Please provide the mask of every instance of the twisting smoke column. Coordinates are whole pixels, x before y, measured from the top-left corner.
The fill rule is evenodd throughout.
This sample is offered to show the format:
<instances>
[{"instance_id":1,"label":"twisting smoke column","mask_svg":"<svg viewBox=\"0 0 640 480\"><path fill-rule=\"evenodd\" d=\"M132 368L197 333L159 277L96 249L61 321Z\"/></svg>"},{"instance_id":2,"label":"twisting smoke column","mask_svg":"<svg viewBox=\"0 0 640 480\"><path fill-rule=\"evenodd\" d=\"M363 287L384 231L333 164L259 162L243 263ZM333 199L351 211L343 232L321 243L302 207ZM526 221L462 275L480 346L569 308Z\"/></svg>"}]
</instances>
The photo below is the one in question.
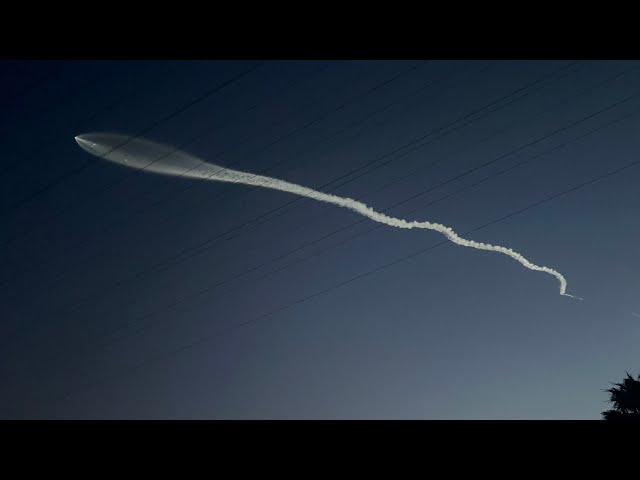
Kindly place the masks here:
<instances>
[{"instance_id":1,"label":"twisting smoke column","mask_svg":"<svg viewBox=\"0 0 640 480\"><path fill-rule=\"evenodd\" d=\"M229 169L209 163L169 146L116 134L92 133L75 137L78 144L89 153L121 165L164 175L181 176L195 179L252 185L291 193L352 210L376 222L397 228L435 230L455 244L476 249L501 253L514 259L527 269L544 272L558 279L560 295L579 298L566 293L567 283L565 277L559 272L549 267L535 265L519 253L509 248L475 241L462 238L451 228L438 223L410 221L392 217L376 211L362 202L348 198L320 192L306 187L270 177Z\"/></svg>"}]
</instances>

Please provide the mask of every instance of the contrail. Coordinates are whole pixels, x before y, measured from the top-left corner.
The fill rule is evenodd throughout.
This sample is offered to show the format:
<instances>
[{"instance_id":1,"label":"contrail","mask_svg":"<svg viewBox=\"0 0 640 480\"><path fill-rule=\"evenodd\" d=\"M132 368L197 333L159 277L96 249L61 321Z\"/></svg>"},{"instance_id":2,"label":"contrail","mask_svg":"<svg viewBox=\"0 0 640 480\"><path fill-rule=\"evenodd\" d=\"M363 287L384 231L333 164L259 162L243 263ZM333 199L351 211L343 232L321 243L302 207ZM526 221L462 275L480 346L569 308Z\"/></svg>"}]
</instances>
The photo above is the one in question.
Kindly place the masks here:
<instances>
[{"instance_id":1,"label":"contrail","mask_svg":"<svg viewBox=\"0 0 640 480\"><path fill-rule=\"evenodd\" d=\"M121 165L164 175L185 177L195 179L250 185L287 192L349 209L376 222L400 229L424 229L439 232L452 242L461 246L504 254L510 257L529 270L543 272L556 278L559 283L559 291L560 295L582 300L581 298L566 293L567 281L561 273L549 267L536 265L519 253L509 248L462 238L451 228L441 224L425 221L408 221L378 212L362 202L346 197L320 192L307 187L271 177L230 169L209 163L172 147L141 139L117 134L101 133L90 133L74 137L79 146L91 154Z\"/></svg>"}]
</instances>

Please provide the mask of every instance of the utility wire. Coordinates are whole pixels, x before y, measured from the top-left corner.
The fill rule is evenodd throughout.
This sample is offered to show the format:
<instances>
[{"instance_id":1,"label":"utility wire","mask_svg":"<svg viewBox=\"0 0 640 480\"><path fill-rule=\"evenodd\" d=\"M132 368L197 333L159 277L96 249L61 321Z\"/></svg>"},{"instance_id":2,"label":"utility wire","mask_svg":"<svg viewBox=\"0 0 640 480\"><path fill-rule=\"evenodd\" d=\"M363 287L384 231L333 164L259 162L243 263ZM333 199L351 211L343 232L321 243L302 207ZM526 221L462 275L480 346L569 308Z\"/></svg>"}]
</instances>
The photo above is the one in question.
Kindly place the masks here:
<instances>
[{"instance_id":1,"label":"utility wire","mask_svg":"<svg viewBox=\"0 0 640 480\"><path fill-rule=\"evenodd\" d=\"M111 288L116 288L126 282L139 278L152 272L170 265L174 265L200 254L213 246L212 242L219 239L226 239L224 237L233 232L240 231L256 221L282 209L296 202L300 198L296 198L284 204L268 211L244 223L206 240L198 245L181 250L178 254L141 270L134 274L124 278L113 284ZM422 139L431 134L437 133L463 120L468 118L489 107L502 101L518 92L522 91L526 87L522 87L515 92L509 94L451 122L434 130L429 131L426 135L422 135L417 138ZM75 303L74 306L79 306L85 301L93 297L92 294L81 299L79 303ZM319 188L321 189L333 183L337 179L334 179ZM376 159L388 158L390 154L386 154ZM393 152L401 151L404 146L394 150ZM533 84L537 84L541 79L534 81ZM346 177L342 174L338 179ZM561 70L569 66L564 66ZM462 126L467 126L468 122ZM104 291L100 293L104 295ZM230 238L236 238L236 236Z\"/></svg>"},{"instance_id":2,"label":"utility wire","mask_svg":"<svg viewBox=\"0 0 640 480\"><path fill-rule=\"evenodd\" d=\"M358 224L362 223L367 219L362 219L306 244L292 251L244 271L195 293L184 296L167 306L163 306L162 309L171 308L182 303L192 297L201 295L250 273L258 270L268 264L273 263L299 250ZM533 157L529 158L489 176L482 180L427 204L433 204L474 187L490 179L503 174L534 159L554 152L570 143L577 141L632 116L634 114L621 117L616 119L562 144L554 147ZM279 272L293 265L314 257L329 250L346 243L351 240L371 232L383 226L378 225L367 231L358 233L335 245L292 262L252 280L252 283ZM106 343L98 346L108 346L121 339L136 334L153 326L154 322L147 322L126 336L117 336ZM119 327L107 334L111 336L118 332L131 327L134 322L130 322L123 327ZM151 312L135 319L134 321L150 317L159 312ZM409 200L404 200L394 204L391 209L404 204ZM424 205L410 211L406 214L424 207Z\"/></svg>"},{"instance_id":3,"label":"utility wire","mask_svg":"<svg viewBox=\"0 0 640 480\"><path fill-rule=\"evenodd\" d=\"M227 125L224 123L212 129L208 128L172 149L166 154L152 161L144 167L139 169L130 169L121 177L114 182L94 193L92 196L101 195L113 190L116 186L120 185L125 181L136 176L142 175L150 166L167 157L173 153L194 143L198 140L215 131L221 126ZM279 137L275 140L264 146L259 147L254 153L260 152L305 129L311 125L303 125ZM110 149L105 155L109 154L125 145L134 139L140 137L140 134L131 137ZM26 235L20 234L12 237L6 241L5 247ZM258 107L262 102L251 106L244 113L251 111ZM64 213L64 209L53 213L54 217ZM283 119L279 119L271 126L276 126L282 123ZM317 70L316 74L329 67L326 66ZM249 137L240 142L242 145ZM220 155L227 151L223 150ZM169 179L164 183L169 183ZM322 120L319 117L317 121Z\"/></svg>"},{"instance_id":4,"label":"utility wire","mask_svg":"<svg viewBox=\"0 0 640 480\"><path fill-rule=\"evenodd\" d=\"M132 365L127 366L125 372L130 374L150 365L159 363L189 350L203 345L234 331L271 317L353 283L399 264L420 256L450 242L446 239L431 246L420 249L397 259L361 273L357 275L270 311L247 320L216 331L211 334L202 336L193 341L163 352ZM569 188L550 195L527 206L485 223L472 229L465 231L462 235L466 236L521 214L600 181L611 177L636 166L640 165L640 160L636 160L616 169L610 171ZM109 378L96 381L87 382L84 386L76 390L57 397L52 401L68 400L75 394L96 388L105 383ZM114 378L121 378L122 374L110 376Z\"/></svg>"},{"instance_id":5,"label":"utility wire","mask_svg":"<svg viewBox=\"0 0 640 480\"><path fill-rule=\"evenodd\" d=\"M76 130L81 125L94 119L100 115L111 110L117 106L126 102L130 97L134 96L138 92L132 87L121 95L114 101L105 106L100 108L84 119L76 122L75 126ZM41 142L39 147L27 154L21 155L19 159L11 163L3 169L0 175L3 175L22 162L30 160L43 152L46 148L68 140L67 138L58 138L60 139ZM59 103L64 106L69 99L77 97L79 91L83 90L89 87L93 87L104 81L104 75L97 74L81 84L77 87L75 87L73 92L63 97ZM177 70L177 66L174 66L165 72L165 75ZM57 107L52 107L44 110L42 113L52 110ZM12 207L6 207L5 210L10 210Z\"/></svg>"},{"instance_id":6,"label":"utility wire","mask_svg":"<svg viewBox=\"0 0 640 480\"><path fill-rule=\"evenodd\" d=\"M110 153L117 148L123 146L130 141L143 135L151 131L160 125L178 116L194 106L206 100L213 95L259 68L263 63L259 63L244 70L240 73L208 90L194 99L186 103L170 113L153 122L149 125L132 136L126 141L115 147L105 154ZM51 189L67 180L69 178L82 172L90 166L96 164L90 160L87 161L37 190L16 204L9 207L11 209L15 209L20 208Z\"/></svg>"},{"instance_id":7,"label":"utility wire","mask_svg":"<svg viewBox=\"0 0 640 480\"><path fill-rule=\"evenodd\" d=\"M292 136L308 128L322 119L327 117L328 113L320 117L316 117L312 122L308 122L271 141L266 145L261 146L248 153L245 157L259 153ZM195 187L195 183L189 181L186 186L177 192L171 192L171 194L165 195L155 202L138 210L131 215L134 219L140 214L145 212L150 208L159 205L172 198L177 194L183 193ZM175 148L169 153L153 161L152 163L158 161L176 151L187 146L205 134L200 134L189 141ZM364 93L371 93L377 90L381 87L400 77L400 73L376 86ZM66 251L71 251L88 242L85 240L81 240L75 244L66 246ZM263 171L271 170L284 161L284 159L279 159L276 163L265 169ZM110 233L109 224L98 233L102 236L106 233ZM334 113L344 108L351 100L342 104L330 113ZM341 130L325 138L318 143L322 143L330 137L341 134L345 130ZM30 270L39 269L48 262L43 262L31 267ZM379 113L380 109L366 116L363 121L369 118L375 113ZM419 89L422 90L431 85L431 82L428 82ZM150 166L150 164L141 169L135 170L135 173L142 171ZM164 221L159 224L161 225L173 217L166 217ZM5 280L0 286L4 286L10 283ZM222 155L224 151L216 155L216 158ZM172 179L168 179L165 183L169 183ZM13 241L22 237L14 237ZM364 95L358 95L359 98ZM347 128L353 127L353 124ZM413 66L410 71L414 69ZM393 105L389 104L387 107Z\"/></svg>"},{"instance_id":8,"label":"utility wire","mask_svg":"<svg viewBox=\"0 0 640 480\"><path fill-rule=\"evenodd\" d=\"M503 175L521 166L558 151L573 143L583 139L637 115L639 108L635 111L617 118L565 142L485 177L478 181L429 202L402 213L405 215L416 212L476 187L488 181ZM371 221L364 218L335 230L319 238L276 258L246 270L240 273L197 292L193 295L200 296L241 277L258 270L267 265L287 257L294 253L353 227ZM318 256L339 246L343 246L350 241L386 227L386 225L376 224L367 230L355 234L333 245L307 256L302 257L279 268L251 280L251 284L288 268L293 265ZM394 204L389 208L394 209L407 203L412 198L402 200ZM153 326L153 321L135 330L134 334ZM130 328L133 322L128 322L125 326L114 330L111 334ZM621 169L614 170L614 174L637 164L633 162ZM140 319L149 318L160 311L142 315ZM585 186L594 182L590 180L580 187ZM161 308L172 308L174 303ZM451 243L446 240L438 244ZM611 175L607 173L604 178ZM184 298L179 303L184 303ZM118 337L117 340L125 337Z\"/></svg>"},{"instance_id":9,"label":"utility wire","mask_svg":"<svg viewBox=\"0 0 640 480\"><path fill-rule=\"evenodd\" d=\"M76 306L76 307L82 304L80 303L74 305ZM146 273L147 273L146 269L145 272ZM102 292L103 294L105 293L103 292ZM163 265L164 267L164 262Z\"/></svg>"}]
</instances>

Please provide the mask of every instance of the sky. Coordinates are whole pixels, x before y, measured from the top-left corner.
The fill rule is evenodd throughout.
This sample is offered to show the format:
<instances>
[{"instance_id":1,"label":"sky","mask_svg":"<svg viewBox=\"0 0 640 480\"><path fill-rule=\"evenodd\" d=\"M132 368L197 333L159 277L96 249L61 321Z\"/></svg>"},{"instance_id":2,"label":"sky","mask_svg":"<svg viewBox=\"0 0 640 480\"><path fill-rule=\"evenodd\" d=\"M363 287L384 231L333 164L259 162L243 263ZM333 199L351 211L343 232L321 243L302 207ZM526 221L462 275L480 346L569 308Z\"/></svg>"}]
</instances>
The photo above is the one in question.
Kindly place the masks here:
<instances>
[{"instance_id":1,"label":"sky","mask_svg":"<svg viewBox=\"0 0 640 480\"><path fill-rule=\"evenodd\" d=\"M597 419L607 407L606 387L640 367L638 278L639 196L640 61L515 61L497 60L307 61L0 61L0 129L4 150L0 163L0 252L0 418L150 419ZM513 248L535 263L556 269L567 279L569 292L585 300L560 296L555 278L528 270L504 255L456 246L434 231L397 229L375 223L347 209L271 189L161 175L104 161L79 148L75 136L90 133L118 134L165 144L220 166L268 176L359 201L395 218L443 223L470 239Z\"/></svg>"}]
</instances>

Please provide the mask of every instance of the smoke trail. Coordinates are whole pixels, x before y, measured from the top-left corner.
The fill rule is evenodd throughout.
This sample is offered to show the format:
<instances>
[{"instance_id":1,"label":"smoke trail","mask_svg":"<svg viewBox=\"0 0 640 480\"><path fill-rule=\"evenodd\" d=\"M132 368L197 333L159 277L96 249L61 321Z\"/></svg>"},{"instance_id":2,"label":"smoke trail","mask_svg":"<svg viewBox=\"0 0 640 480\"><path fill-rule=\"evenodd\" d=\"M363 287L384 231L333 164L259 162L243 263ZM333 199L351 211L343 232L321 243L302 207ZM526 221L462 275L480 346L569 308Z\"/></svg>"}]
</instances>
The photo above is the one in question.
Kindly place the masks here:
<instances>
[{"instance_id":1,"label":"smoke trail","mask_svg":"<svg viewBox=\"0 0 640 480\"><path fill-rule=\"evenodd\" d=\"M85 150L92 154L124 166L149 171L158 174L249 185L272 189L290 193L346 208L377 222L396 228L407 229L424 229L439 232L456 245L482 250L500 253L510 257L529 270L543 272L556 278L559 283L559 291L560 295L582 300L581 298L566 293L567 285L565 277L558 271L549 267L536 265L519 253L509 248L462 238L451 228L441 224L425 221L408 221L390 216L376 211L362 202L349 198L321 192L296 184L270 177L229 169L207 162L168 146L145 140L115 134L93 133L75 137L78 144Z\"/></svg>"}]
</instances>

